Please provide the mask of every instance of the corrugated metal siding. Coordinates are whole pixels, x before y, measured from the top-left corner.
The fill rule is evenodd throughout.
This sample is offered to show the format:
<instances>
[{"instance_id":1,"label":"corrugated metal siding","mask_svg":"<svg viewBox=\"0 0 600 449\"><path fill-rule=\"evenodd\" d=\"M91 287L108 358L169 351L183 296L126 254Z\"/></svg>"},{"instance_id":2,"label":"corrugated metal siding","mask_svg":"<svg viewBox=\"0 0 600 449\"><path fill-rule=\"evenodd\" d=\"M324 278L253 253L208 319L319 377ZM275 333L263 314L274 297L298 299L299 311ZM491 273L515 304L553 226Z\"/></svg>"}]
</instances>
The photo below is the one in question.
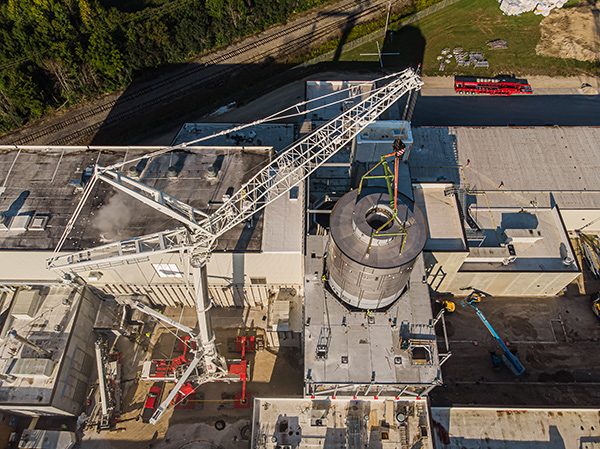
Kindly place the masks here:
<instances>
[{"instance_id":1,"label":"corrugated metal siding","mask_svg":"<svg viewBox=\"0 0 600 449\"><path fill-rule=\"evenodd\" d=\"M254 307L267 306L269 297L274 296L279 289L288 288L293 288L300 293L300 285L262 284L260 285L209 285L209 293L214 304L221 307ZM108 294L117 296L138 294L146 295L153 304L171 306L194 306L194 295L193 286L188 286L184 284L168 284L145 286L118 284L107 284L100 288Z\"/></svg>"}]
</instances>

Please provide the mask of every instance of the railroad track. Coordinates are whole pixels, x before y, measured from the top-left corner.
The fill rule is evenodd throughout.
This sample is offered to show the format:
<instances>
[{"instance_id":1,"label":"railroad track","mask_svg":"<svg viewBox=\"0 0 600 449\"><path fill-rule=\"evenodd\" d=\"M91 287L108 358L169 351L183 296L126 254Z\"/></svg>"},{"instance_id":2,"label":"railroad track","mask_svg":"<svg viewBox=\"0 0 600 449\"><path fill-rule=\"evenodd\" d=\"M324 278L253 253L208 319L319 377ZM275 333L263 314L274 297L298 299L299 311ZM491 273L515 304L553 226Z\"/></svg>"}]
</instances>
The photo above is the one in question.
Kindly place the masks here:
<instances>
[{"instance_id":1,"label":"railroad track","mask_svg":"<svg viewBox=\"0 0 600 449\"><path fill-rule=\"evenodd\" d=\"M109 126L139 114L139 110L145 110L164 102L171 102L186 92L202 84L212 88L218 87L229 75L242 73L249 69L248 65L259 63L270 57L294 53L301 50L339 30L344 23L360 20L382 11L382 6L387 5L387 0L376 1L362 9L352 12L357 6L355 0L349 0L324 13L330 18L324 27L319 27L319 20L314 17L302 18L288 27L283 27L263 38L259 35L248 39L242 44L223 52L218 52L200 63L126 93L118 98L107 101L53 124L11 140L9 135L4 138L10 144L27 144L67 129L113 109L117 103L124 109L87 126L77 128L65 135L50 140L48 144L61 145L73 143L96 132L102 126ZM313 27L313 32L294 38L292 34ZM274 46L270 44L289 35L290 39ZM187 78L191 78L183 85L175 85ZM136 101L147 95L151 97L144 101ZM162 92L157 95L152 94L158 91ZM126 104L132 104L129 109Z\"/></svg>"}]
</instances>

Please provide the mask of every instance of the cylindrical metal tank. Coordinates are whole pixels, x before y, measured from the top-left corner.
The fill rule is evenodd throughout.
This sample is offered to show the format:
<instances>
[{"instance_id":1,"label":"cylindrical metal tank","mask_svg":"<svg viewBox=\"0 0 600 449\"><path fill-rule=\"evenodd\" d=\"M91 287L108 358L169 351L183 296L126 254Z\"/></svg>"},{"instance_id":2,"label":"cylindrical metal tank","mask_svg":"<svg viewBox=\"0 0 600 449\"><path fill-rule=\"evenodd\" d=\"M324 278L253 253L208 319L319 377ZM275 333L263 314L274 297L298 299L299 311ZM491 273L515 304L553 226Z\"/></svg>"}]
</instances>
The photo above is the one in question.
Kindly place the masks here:
<instances>
[{"instance_id":1,"label":"cylindrical metal tank","mask_svg":"<svg viewBox=\"0 0 600 449\"><path fill-rule=\"evenodd\" d=\"M330 220L330 237L326 265L329 285L340 299L355 308L376 310L389 306L402 294L408 282L415 260L423 249L427 236L425 217L412 201L403 195L398 194L397 220L388 225L384 235L372 236L375 231L389 220L393 213L388 192L362 192L358 198L358 190L353 190L338 200L332 212Z\"/></svg>"}]
</instances>

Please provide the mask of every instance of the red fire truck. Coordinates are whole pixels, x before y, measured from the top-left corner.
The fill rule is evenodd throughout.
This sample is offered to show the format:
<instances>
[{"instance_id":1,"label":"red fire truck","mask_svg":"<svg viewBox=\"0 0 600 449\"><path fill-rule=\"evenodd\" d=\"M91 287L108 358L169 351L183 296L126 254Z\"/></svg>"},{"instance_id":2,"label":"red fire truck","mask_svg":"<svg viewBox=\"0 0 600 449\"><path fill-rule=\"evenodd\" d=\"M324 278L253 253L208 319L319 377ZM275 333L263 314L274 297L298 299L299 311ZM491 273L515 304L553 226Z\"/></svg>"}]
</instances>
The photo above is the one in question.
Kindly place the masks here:
<instances>
[{"instance_id":1,"label":"red fire truck","mask_svg":"<svg viewBox=\"0 0 600 449\"><path fill-rule=\"evenodd\" d=\"M512 77L499 76L494 78L480 78L474 77L456 76L454 83L455 92L462 95L486 95L507 96L517 94L532 94L532 88L526 79L520 79Z\"/></svg>"}]
</instances>

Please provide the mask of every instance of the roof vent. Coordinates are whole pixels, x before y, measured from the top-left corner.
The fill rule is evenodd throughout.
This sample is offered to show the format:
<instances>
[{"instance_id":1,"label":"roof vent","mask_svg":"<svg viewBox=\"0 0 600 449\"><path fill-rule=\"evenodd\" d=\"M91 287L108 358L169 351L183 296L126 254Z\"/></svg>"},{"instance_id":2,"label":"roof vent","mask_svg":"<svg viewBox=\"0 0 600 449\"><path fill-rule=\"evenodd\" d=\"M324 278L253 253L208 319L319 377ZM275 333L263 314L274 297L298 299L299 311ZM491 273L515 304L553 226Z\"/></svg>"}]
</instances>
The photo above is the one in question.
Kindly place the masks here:
<instances>
[{"instance_id":1,"label":"roof vent","mask_svg":"<svg viewBox=\"0 0 600 449\"><path fill-rule=\"evenodd\" d=\"M562 259L563 266L564 264L567 268L575 263L575 259L569 256L567 256Z\"/></svg>"},{"instance_id":2,"label":"roof vent","mask_svg":"<svg viewBox=\"0 0 600 449\"><path fill-rule=\"evenodd\" d=\"M46 229L46 226L50 218L50 214L41 214L35 213L29 225L28 229L32 231L42 231Z\"/></svg>"},{"instance_id":3,"label":"roof vent","mask_svg":"<svg viewBox=\"0 0 600 449\"><path fill-rule=\"evenodd\" d=\"M207 175L206 175L208 180L215 180L217 177L217 171L214 166L213 167L212 165L207 168Z\"/></svg>"},{"instance_id":4,"label":"roof vent","mask_svg":"<svg viewBox=\"0 0 600 449\"><path fill-rule=\"evenodd\" d=\"M167 178L177 178L179 173L177 168L174 166L170 166L167 171Z\"/></svg>"},{"instance_id":5,"label":"roof vent","mask_svg":"<svg viewBox=\"0 0 600 449\"><path fill-rule=\"evenodd\" d=\"M137 166L130 166L127 171L127 176L128 176L134 179L138 179L140 176L140 172Z\"/></svg>"}]
</instances>

